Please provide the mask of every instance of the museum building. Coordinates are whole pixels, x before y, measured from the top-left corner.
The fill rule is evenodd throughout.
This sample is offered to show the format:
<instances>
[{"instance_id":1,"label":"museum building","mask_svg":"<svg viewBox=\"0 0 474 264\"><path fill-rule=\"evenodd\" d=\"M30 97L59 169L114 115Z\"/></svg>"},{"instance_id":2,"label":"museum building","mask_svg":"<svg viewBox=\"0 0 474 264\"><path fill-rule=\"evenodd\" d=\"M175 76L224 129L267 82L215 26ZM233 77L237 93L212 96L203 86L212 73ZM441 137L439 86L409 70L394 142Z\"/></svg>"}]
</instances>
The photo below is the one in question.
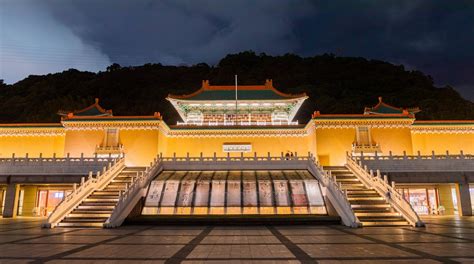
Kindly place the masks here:
<instances>
[{"instance_id":1,"label":"museum building","mask_svg":"<svg viewBox=\"0 0 474 264\"><path fill-rule=\"evenodd\" d=\"M308 123L302 124L295 120L296 113L307 98L306 94L288 94L278 91L268 79L264 85L213 86L206 79L197 91L184 95L169 95L167 99L183 121L173 125L166 124L159 113L148 116L117 116L99 105L99 100L83 110L57 112L62 116L60 123L20 124L0 124L0 204L3 217L30 216L46 217L45 227L71 226L115 227L134 219L159 222L171 219L225 219L238 220L271 218L275 220L327 221L335 219L345 225L355 227L377 225L423 225L420 215L472 215L474 204L474 120L445 120L423 121L414 118L421 109L396 107L388 104L380 97L375 105L361 110L361 114L326 114L316 111Z\"/></svg>"}]
</instances>

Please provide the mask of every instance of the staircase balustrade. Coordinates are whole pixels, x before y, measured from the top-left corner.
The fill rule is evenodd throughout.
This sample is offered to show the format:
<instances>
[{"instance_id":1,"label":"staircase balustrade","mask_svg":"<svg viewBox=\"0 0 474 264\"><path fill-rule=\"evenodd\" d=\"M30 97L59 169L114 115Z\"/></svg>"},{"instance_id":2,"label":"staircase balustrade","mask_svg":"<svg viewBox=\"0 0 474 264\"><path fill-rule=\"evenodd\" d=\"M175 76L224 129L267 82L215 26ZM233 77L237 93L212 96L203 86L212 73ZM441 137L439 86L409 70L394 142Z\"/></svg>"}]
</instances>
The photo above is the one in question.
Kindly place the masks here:
<instances>
[{"instance_id":1,"label":"staircase balustrade","mask_svg":"<svg viewBox=\"0 0 474 264\"><path fill-rule=\"evenodd\" d=\"M113 211L111 215L104 224L104 227L108 228L112 228L120 226L133 209L139 200L146 195L147 188L151 181L156 175L160 173L163 168L162 164L162 160L159 156L150 163L150 166L146 168L144 172L139 173L134 177L132 179L131 183L127 185L125 190L120 193L118 202Z\"/></svg>"},{"instance_id":2,"label":"staircase balustrade","mask_svg":"<svg viewBox=\"0 0 474 264\"><path fill-rule=\"evenodd\" d=\"M76 183L73 186L73 191L63 199L63 200L54 210L50 215L47 220L47 222L43 224L43 227L53 228L60 222L76 207L88 196L95 190L103 188L121 171L125 168L125 162L124 158L119 159L115 159L111 162L108 163L107 167L103 167L102 172L98 170L95 178L92 172L89 173L87 180L83 177L81 179L81 183L78 187Z\"/></svg>"},{"instance_id":3,"label":"staircase balustrade","mask_svg":"<svg viewBox=\"0 0 474 264\"><path fill-rule=\"evenodd\" d=\"M376 175L374 175L373 170L368 170L366 165L363 167L361 161L357 162L357 158L353 157L347 153L346 158L347 166L366 186L375 190L399 213L413 226L420 227L425 225L409 203L404 199L403 195L398 192L395 188L395 182L388 183L388 180L386 176L382 178L379 170L376 171Z\"/></svg>"},{"instance_id":4,"label":"staircase balustrade","mask_svg":"<svg viewBox=\"0 0 474 264\"><path fill-rule=\"evenodd\" d=\"M355 228L362 226L359 220L355 214L352 208L347 196L347 192L343 191L340 186L332 175L330 171L325 171L320 165L318 161L313 158L309 163L309 167L311 172L318 177L323 186L327 188L328 192L326 194L331 202L336 211L339 215L344 225Z\"/></svg>"}]
</instances>

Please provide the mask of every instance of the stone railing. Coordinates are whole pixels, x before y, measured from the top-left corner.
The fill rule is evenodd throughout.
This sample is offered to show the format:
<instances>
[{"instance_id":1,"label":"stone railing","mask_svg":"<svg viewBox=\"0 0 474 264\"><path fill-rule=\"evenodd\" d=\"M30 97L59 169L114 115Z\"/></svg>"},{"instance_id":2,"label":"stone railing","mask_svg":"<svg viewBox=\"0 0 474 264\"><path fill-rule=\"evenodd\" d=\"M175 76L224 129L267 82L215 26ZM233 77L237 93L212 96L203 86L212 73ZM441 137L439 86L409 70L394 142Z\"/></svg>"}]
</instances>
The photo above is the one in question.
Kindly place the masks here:
<instances>
[{"instance_id":1,"label":"stone railing","mask_svg":"<svg viewBox=\"0 0 474 264\"><path fill-rule=\"evenodd\" d=\"M83 177L80 185L74 184L72 193L65 197L62 202L58 205L50 215L47 220L47 222L42 227L53 228L61 221L75 208L87 197L95 190L99 190L103 188L119 173L125 168L125 161L122 157L122 159L114 159L112 162L108 163L107 167L103 167L102 172L98 170L95 178L92 172L89 173L87 180Z\"/></svg>"},{"instance_id":2,"label":"stone railing","mask_svg":"<svg viewBox=\"0 0 474 264\"><path fill-rule=\"evenodd\" d=\"M381 156L376 153L372 156L365 156L363 155L352 158L362 162L362 166L366 166L372 169L378 169L384 172L415 172L420 171L427 172L434 171L438 172L443 171L474 171L474 155L470 154L464 154L462 150L459 154L452 154L447 151L442 154L437 154L433 151L431 155L421 155L419 151L416 155L406 155L405 151L403 155L393 155L389 151L389 155Z\"/></svg>"},{"instance_id":3,"label":"stone railing","mask_svg":"<svg viewBox=\"0 0 474 264\"><path fill-rule=\"evenodd\" d=\"M403 195L398 192L395 187L395 182L388 183L388 178L386 175L382 178L379 170L376 171L376 175L375 176L373 170L368 170L367 165L363 166L361 160L357 161L356 158L351 156L347 154L346 158L347 166L364 185L375 190L399 213L413 226L419 227L424 226L424 224L419 217L410 204L404 199Z\"/></svg>"},{"instance_id":4,"label":"stone railing","mask_svg":"<svg viewBox=\"0 0 474 264\"><path fill-rule=\"evenodd\" d=\"M176 157L176 154L171 157L164 157L160 154L159 159L163 162L164 170L243 170L247 169L251 170L266 169L306 169L307 167L308 161L312 161L314 158L310 152L307 156L300 156L296 153L290 157L285 156L282 152L280 156L271 156L269 152L266 156L259 156L255 152L253 156L244 156L242 152L240 156L231 156L228 152L228 155L224 157L217 157L215 152L212 157L206 157L201 154L197 157L190 157L188 153L186 157Z\"/></svg>"},{"instance_id":5,"label":"stone railing","mask_svg":"<svg viewBox=\"0 0 474 264\"><path fill-rule=\"evenodd\" d=\"M335 177L332 176L330 171L325 171L319 163L314 161L309 164L309 169L320 181L323 187L327 188L326 195L340 217L344 225L355 228L361 227L361 223L355 214L352 208L347 196L347 192L342 190L341 185L337 183Z\"/></svg>"},{"instance_id":6,"label":"stone railing","mask_svg":"<svg viewBox=\"0 0 474 264\"><path fill-rule=\"evenodd\" d=\"M177 122L177 126L296 126L300 125L298 121L237 121L201 121L203 122L197 121L191 121L187 122Z\"/></svg>"},{"instance_id":7,"label":"stone railing","mask_svg":"<svg viewBox=\"0 0 474 264\"><path fill-rule=\"evenodd\" d=\"M142 172L133 177L131 183L127 185L125 191L121 192L120 191L119 200L113 211L111 215L104 224L104 227L108 228L112 228L120 226L136 205L141 198L146 196L148 186L153 178L160 173L163 169L161 158L157 157L151 162L149 167L148 167Z\"/></svg>"},{"instance_id":8,"label":"stone railing","mask_svg":"<svg viewBox=\"0 0 474 264\"><path fill-rule=\"evenodd\" d=\"M0 175L28 175L32 174L37 175L85 175L90 171L96 171L101 169L114 159L111 157L100 157L96 156L92 157L85 157L82 155L79 157L72 157L68 154L64 157L56 157L56 154L51 157L43 157L41 153L38 157L29 157L27 153L25 157L16 157L14 153L10 158L0 158Z\"/></svg>"}]
</instances>

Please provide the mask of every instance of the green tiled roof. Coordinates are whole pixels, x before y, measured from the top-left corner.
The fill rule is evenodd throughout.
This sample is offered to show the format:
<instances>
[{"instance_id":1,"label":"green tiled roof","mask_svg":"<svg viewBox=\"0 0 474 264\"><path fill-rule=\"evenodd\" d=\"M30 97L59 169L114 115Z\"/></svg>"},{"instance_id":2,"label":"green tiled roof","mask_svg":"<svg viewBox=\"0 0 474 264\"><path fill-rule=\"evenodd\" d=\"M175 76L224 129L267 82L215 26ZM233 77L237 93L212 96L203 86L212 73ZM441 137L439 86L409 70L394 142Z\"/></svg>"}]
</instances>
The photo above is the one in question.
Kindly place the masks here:
<instances>
[{"instance_id":1,"label":"green tiled roof","mask_svg":"<svg viewBox=\"0 0 474 264\"><path fill-rule=\"evenodd\" d=\"M73 115L78 116L108 116L111 114L106 112L105 113L102 111L97 107L93 107L84 111L78 112Z\"/></svg>"},{"instance_id":2,"label":"green tiled roof","mask_svg":"<svg viewBox=\"0 0 474 264\"><path fill-rule=\"evenodd\" d=\"M375 109L371 109L370 112L384 114L399 114L403 113L403 111L402 109L398 109L396 108L390 107L384 104L380 104L380 106Z\"/></svg>"},{"instance_id":3,"label":"green tiled roof","mask_svg":"<svg viewBox=\"0 0 474 264\"><path fill-rule=\"evenodd\" d=\"M271 90L240 90L237 94L238 100L267 100L284 99L288 99L288 98L280 95ZM185 99L186 100L206 101L207 100L235 100L235 90L205 90L200 93L193 96Z\"/></svg>"}]
</instances>

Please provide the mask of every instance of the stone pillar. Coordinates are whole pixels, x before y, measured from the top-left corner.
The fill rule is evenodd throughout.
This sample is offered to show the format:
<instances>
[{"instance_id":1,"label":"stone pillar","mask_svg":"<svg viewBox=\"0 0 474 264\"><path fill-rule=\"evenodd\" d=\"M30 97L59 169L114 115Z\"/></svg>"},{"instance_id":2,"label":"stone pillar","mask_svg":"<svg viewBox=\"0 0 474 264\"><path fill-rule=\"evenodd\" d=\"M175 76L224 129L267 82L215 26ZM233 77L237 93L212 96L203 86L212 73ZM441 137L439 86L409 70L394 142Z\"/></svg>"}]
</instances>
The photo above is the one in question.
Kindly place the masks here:
<instances>
[{"instance_id":1,"label":"stone pillar","mask_svg":"<svg viewBox=\"0 0 474 264\"><path fill-rule=\"evenodd\" d=\"M470 197L469 184L465 182L463 183L456 184L456 189L458 200L458 210L460 215L463 216L472 216L473 214L472 210Z\"/></svg>"},{"instance_id":2,"label":"stone pillar","mask_svg":"<svg viewBox=\"0 0 474 264\"><path fill-rule=\"evenodd\" d=\"M445 184L441 185L437 185L439 197L439 205L444 207L445 209L444 215L453 215L454 213L454 208L452 196L451 187L449 184Z\"/></svg>"},{"instance_id":3,"label":"stone pillar","mask_svg":"<svg viewBox=\"0 0 474 264\"><path fill-rule=\"evenodd\" d=\"M17 215L20 186L19 184L8 184L7 187L5 197L3 215L4 218L9 218L16 217Z\"/></svg>"}]
</instances>

